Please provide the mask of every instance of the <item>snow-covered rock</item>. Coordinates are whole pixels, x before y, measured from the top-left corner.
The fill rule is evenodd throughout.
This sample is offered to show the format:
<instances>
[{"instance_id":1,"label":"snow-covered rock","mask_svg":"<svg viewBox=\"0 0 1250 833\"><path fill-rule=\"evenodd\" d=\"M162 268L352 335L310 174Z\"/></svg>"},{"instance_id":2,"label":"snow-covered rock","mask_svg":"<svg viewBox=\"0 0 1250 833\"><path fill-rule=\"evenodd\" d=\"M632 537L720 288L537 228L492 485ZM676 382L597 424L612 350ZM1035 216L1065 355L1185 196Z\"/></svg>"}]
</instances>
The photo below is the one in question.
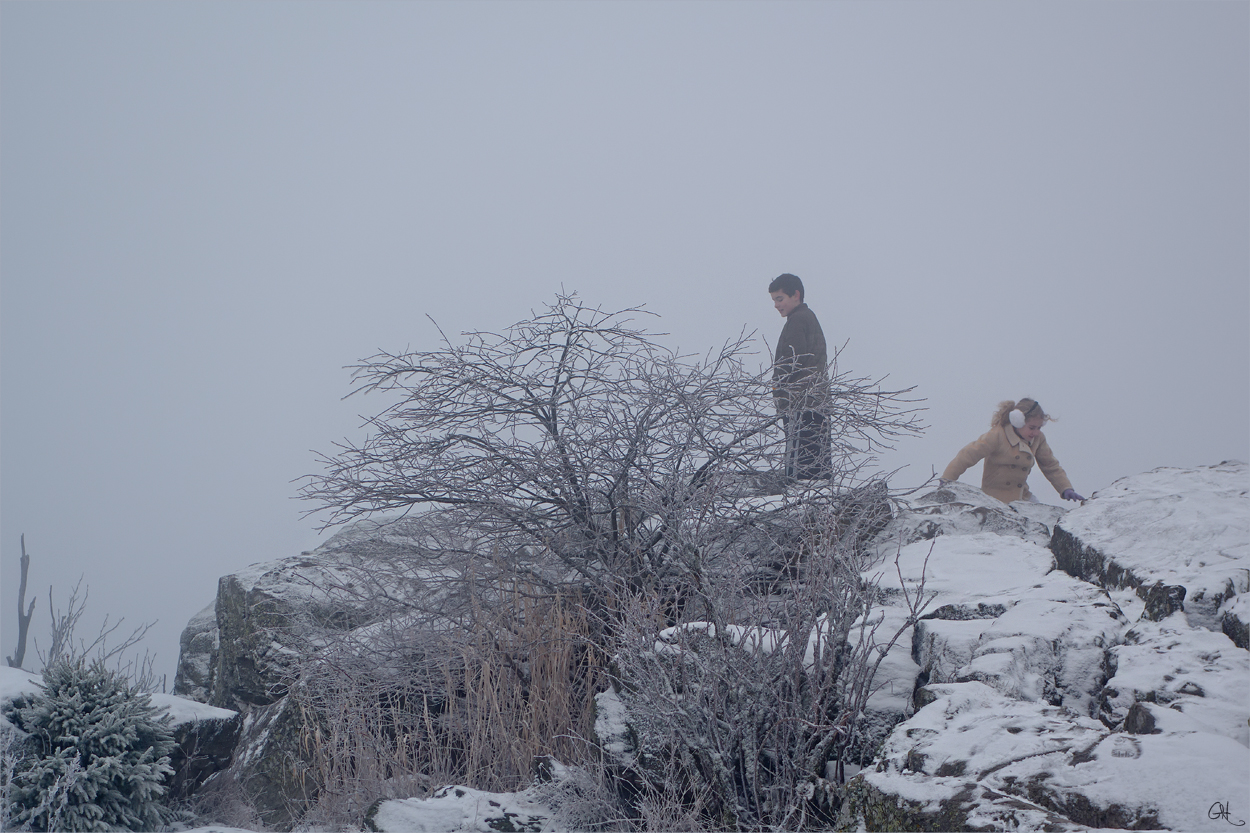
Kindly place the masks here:
<instances>
[{"instance_id":1,"label":"snow-covered rock","mask_svg":"<svg viewBox=\"0 0 1250 833\"><path fill-rule=\"evenodd\" d=\"M1181 612L1161 622L1140 621L1123 634L1123 643L1109 649L1112 672L1100 696L1100 716L1110 727L1122 726L1135 704L1145 704L1158 726L1154 731L1196 731L1224 735L1250 749L1250 727L1247 720L1250 691L1250 664L1247 652L1235 646L1225 634L1190 626Z\"/></svg>"},{"instance_id":2,"label":"snow-covered rock","mask_svg":"<svg viewBox=\"0 0 1250 833\"><path fill-rule=\"evenodd\" d=\"M1238 597L1250 590L1250 471L1245 463L1229 461L1214 466L1189 469L1162 468L1120 479L1062 518L1056 529L1052 546L1062 570L1109 588L1133 588L1146 603L1146 616L1158 621L1181 609L1192 624L1227 633L1240 646L1246 649L1248 640L1246 606Z\"/></svg>"},{"instance_id":3,"label":"snow-covered rock","mask_svg":"<svg viewBox=\"0 0 1250 833\"><path fill-rule=\"evenodd\" d=\"M905 549L900 560L906 576L918 586L924 557L929 557L925 588L936 595L916 628L912 651L928 683L981 680L1008 696L1066 706L1086 714L1107 674L1105 649L1116 640L1128 622L1103 590L1053 570L1051 552L1025 541L983 533L964 537L945 537L934 542L932 554L923 543Z\"/></svg>"},{"instance_id":4,"label":"snow-covered rock","mask_svg":"<svg viewBox=\"0 0 1250 833\"><path fill-rule=\"evenodd\" d=\"M1050 541L1053 526L1065 512L1064 508L1021 501L1005 504L966 483L955 481L921 496L911 503L891 521L876 541L879 556L891 558L903 547L918 541L931 540L942 535L966 535L987 532L1020 538L1040 546L1046 546Z\"/></svg>"},{"instance_id":5,"label":"snow-covered rock","mask_svg":"<svg viewBox=\"0 0 1250 833\"><path fill-rule=\"evenodd\" d=\"M1065 830L1096 828L1223 829L1250 816L1245 787L1250 783L1250 652L1235 644L1219 614L1244 611L1249 525L1244 464L1227 464L1193 470L1161 469L1123 480L1067 514L1057 514L1050 551L994 518L995 535L948 527L931 538L906 545L877 571L899 574L911 597L922 591L933 597L910 642L916 667L913 713L904 709L875 762L848 785L841 824L846 829L986 829ZM880 617L903 621L903 592L887 594ZM905 688L909 674L905 662L881 669L893 689ZM914 520L901 515L894 528L916 528Z\"/></svg>"},{"instance_id":6,"label":"snow-covered rock","mask_svg":"<svg viewBox=\"0 0 1250 833\"><path fill-rule=\"evenodd\" d=\"M380 801L366 814L365 825L367 830L404 833L498 833L505 830L514 833L538 833L551 829L548 824L553 814L551 809L530 791L515 793L492 793L459 786L449 786L436 791L432 797Z\"/></svg>"},{"instance_id":7,"label":"snow-covered rock","mask_svg":"<svg viewBox=\"0 0 1250 833\"><path fill-rule=\"evenodd\" d=\"M192 618L183 633L175 693L234 710L271 704L284 695L295 662L326 643L326 636L347 633L374 623L379 617L377 594L409 592L422 586L422 568L432 547L426 524L421 517L397 517L358 522L342 530L313 551L275 561L256 564L220 579L215 603Z\"/></svg>"},{"instance_id":8,"label":"snow-covered rock","mask_svg":"<svg viewBox=\"0 0 1250 833\"><path fill-rule=\"evenodd\" d=\"M1111 731L1099 721L1044 703L1007 697L979 682L929 686L930 703L892 733L874 766L858 775L842 811L841 829L853 829L862 822L868 829L1017 830L1075 830L1093 828L1223 830L1229 823L1209 816L1216 802L1243 804L1250 779L1250 759L1241 745L1226 737L1197 732L1138 735Z\"/></svg>"},{"instance_id":9,"label":"snow-covered rock","mask_svg":"<svg viewBox=\"0 0 1250 833\"><path fill-rule=\"evenodd\" d=\"M293 702L289 693L302 662L334 652L377 652L385 634L412 630L413 616L406 603L434 604L443 590L428 566L433 543L424 517L391 517L358 522L346 527L313 551L271 562L256 564L219 580L216 601L192 618L184 630L175 693L241 712L234 726L232 756L203 758L205 770L197 774L194 787L214 776L213 789L233 788L250 802L267 826L289 829L317 795L306 773L313 761L306 738L317 730L307 722L308 713ZM395 619L395 609L405 610L403 622ZM378 601L384 597L395 603L389 609ZM395 658L397 673L403 658ZM376 666L370 673L386 671Z\"/></svg>"},{"instance_id":10,"label":"snow-covered rock","mask_svg":"<svg viewBox=\"0 0 1250 833\"><path fill-rule=\"evenodd\" d=\"M916 688L928 684L979 680L1008 697L1065 706L1090 715L1108 673L1106 649L1116 642L1129 622L1103 590L1054 570L1053 556L1048 550L1014 535L980 532L967 535L948 534L905 546L894 559L871 572L886 590L882 605L869 616L879 617L886 632L906 623L909 600L921 595L929 602L912 632L895 645L877 673L878 693L870 702L873 720L887 729L914 712Z\"/></svg>"}]
</instances>

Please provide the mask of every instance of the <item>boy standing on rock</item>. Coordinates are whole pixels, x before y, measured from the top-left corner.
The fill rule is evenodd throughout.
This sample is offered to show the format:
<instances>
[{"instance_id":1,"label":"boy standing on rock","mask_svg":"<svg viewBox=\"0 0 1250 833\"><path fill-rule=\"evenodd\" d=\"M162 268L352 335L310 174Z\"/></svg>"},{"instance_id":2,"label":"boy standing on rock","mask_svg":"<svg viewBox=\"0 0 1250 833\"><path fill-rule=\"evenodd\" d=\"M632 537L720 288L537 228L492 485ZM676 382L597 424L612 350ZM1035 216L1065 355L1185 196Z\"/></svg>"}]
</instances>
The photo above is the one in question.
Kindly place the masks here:
<instances>
[{"instance_id":1,"label":"boy standing on rock","mask_svg":"<svg viewBox=\"0 0 1250 833\"><path fill-rule=\"evenodd\" d=\"M827 479L831 474L830 444L826 403L828 391L826 374L827 350L822 329L815 315L805 302L805 292L801 279L786 272L774 279L768 287L775 308L786 320L777 344L774 363L774 396L778 412L782 417L787 437L785 474L798 479Z\"/></svg>"}]
</instances>

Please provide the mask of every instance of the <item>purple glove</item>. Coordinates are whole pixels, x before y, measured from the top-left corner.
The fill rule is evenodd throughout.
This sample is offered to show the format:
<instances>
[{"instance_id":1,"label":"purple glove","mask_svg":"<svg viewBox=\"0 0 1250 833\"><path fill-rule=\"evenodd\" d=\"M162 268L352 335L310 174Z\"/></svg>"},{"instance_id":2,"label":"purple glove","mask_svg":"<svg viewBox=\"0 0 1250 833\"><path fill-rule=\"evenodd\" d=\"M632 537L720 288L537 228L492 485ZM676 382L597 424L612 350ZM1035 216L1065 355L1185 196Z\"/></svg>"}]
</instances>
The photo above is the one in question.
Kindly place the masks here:
<instances>
[{"instance_id":1,"label":"purple glove","mask_svg":"<svg viewBox=\"0 0 1250 833\"><path fill-rule=\"evenodd\" d=\"M1079 501L1083 502L1087 499L1079 495L1073 488L1068 488L1062 493L1061 497L1066 500Z\"/></svg>"}]
</instances>

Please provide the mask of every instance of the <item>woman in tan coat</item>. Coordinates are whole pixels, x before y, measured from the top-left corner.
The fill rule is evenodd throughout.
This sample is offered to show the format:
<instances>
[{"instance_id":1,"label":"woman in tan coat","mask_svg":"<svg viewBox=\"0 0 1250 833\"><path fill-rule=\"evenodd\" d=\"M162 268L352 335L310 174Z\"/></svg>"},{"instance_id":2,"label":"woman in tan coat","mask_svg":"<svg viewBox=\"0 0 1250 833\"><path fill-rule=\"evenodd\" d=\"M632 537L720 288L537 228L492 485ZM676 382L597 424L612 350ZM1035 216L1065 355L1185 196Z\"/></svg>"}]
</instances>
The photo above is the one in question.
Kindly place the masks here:
<instances>
[{"instance_id":1,"label":"woman in tan coat","mask_svg":"<svg viewBox=\"0 0 1250 833\"><path fill-rule=\"evenodd\" d=\"M1081 501L1085 499L1075 492L1065 472L1053 454L1041 430L1042 425L1051 419L1034 399L1024 398L1018 402L1002 401L991 419L991 430L962 449L947 467L941 477L941 483L957 480L969 468L984 459L982 489L985 493L1006 503L1018 500L1037 500L1028 489L1027 478L1035 462L1048 480L1065 500Z\"/></svg>"}]
</instances>

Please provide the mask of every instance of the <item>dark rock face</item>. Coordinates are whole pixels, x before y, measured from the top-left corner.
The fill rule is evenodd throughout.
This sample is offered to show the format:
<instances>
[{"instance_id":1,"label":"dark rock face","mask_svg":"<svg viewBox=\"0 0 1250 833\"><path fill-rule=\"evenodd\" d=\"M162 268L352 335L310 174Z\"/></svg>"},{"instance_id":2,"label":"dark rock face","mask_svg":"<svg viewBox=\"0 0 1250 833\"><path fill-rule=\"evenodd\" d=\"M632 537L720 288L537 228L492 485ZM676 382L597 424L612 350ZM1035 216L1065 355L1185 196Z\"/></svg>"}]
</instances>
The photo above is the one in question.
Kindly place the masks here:
<instances>
[{"instance_id":1,"label":"dark rock face","mask_svg":"<svg viewBox=\"0 0 1250 833\"><path fill-rule=\"evenodd\" d=\"M1113 563L1109 563L1106 557L1095 549L1086 547L1074 536L1058 525L1055 529L1049 546L1055 556L1057 568L1077 578L1111 588L1135 587L1141 584L1141 580L1133 577L1123 568Z\"/></svg>"},{"instance_id":2,"label":"dark rock face","mask_svg":"<svg viewBox=\"0 0 1250 833\"><path fill-rule=\"evenodd\" d=\"M361 588L361 576L390 575L407 587L419 586L413 575L400 575L404 569L416 571L428 552L425 526L419 517L363 522L343 530L312 552L257 565L219 579L216 601L190 621L182 634L180 661L174 692L216 706L237 710L273 704L285 695L295 662L325 644L327 636L344 634L374 622L379 616L375 599ZM386 591L385 578L378 578L376 591Z\"/></svg>"},{"instance_id":3,"label":"dark rock face","mask_svg":"<svg viewBox=\"0 0 1250 833\"><path fill-rule=\"evenodd\" d=\"M186 793L225 789L244 796L269 828L290 829L316 796L309 773L315 751L309 739L317 733L308 723L310 710L301 709L292 691L300 664L345 636L362 632L382 618L374 593L420 592L419 567L427 561L423 523L416 518L359 523L342 531L312 552L251 567L220 579L215 603L192 619L183 634L176 690L185 696L241 713L228 732L195 738L182 788Z\"/></svg>"},{"instance_id":4,"label":"dark rock face","mask_svg":"<svg viewBox=\"0 0 1250 833\"><path fill-rule=\"evenodd\" d=\"M303 811L317 795L310 779L305 778L309 765L311 727L307 725L302 712L290 697L283 697L271 705L251 708L239 726L233 760L227 768L217 773L214 780L232 781L255 810L267 828L290 831Z\"/></svg>"},{"instance_id":5,"label":"dark rock face","mask_svg":"<svg viewBox=\"0 0 1250 833\"><path fill-rule=\"evenodd\" d=\"M169 797L176 799L188 797L197 791L209 777L227 767L231 761L239 738L243 720L241 715L236 714L233 718L218 720L202 720L181 724L173 728L177 747L171 758L170 763L175 772L169 786Z\"/></svg>"},{"instance_id":6,"label":"dark rock face","mask_svg":"<svg viewBox=\"0 0 1250 833\"><path fill-rule=\"evenodd\" d=\"M976 606L951 604L943 605L932 611L921 616L921 620L938 619L953 621L963 621L975 619L994 619L1006 612L1006 605L1000 603L988 604L979 601Z\"/></svg>"},{"instance_id":7,"label":"dark rock face","mask_svg":"<svg viewBox=\"0 0 1250 833\"><path fill-rule=\"evenodd\" d=\"M1242 617L1240 610L1230 610L1225 612L1221 619L1221 629L1234 643L1238 647L1244 649L1250 649L1250 621Z\"/></svg>"},{"instance_id":8,"label":"dark rock face","mask_svg":"<svg viewBox=\"0 0 1250 833\"><path fill-rule=\"evenodd\" d=\"M1150 586L1140 586L1136 588L1137 595L1145 602L1144 617L1152 621L1162 621L1173 614L1184 610L1184 601L1186 593L1186 587L1178 585L1166 585L1161 582L1157 582Z\"/></svg>"},{"instance_id":9,"label":"dark rock face","mask_svg":"<svg viewBox=\"0 0 1250 833\"><path fill-rule=\"evenodd\" d=\"M1157 727L1155 719L1151 711L1140 702L1136 702L1130 708L1123 723L1123 731L1133 734L1154 734L1162 732Z\"/></svg>"},{"instance_id":10,"label":"dark rock face","mask_svg":"<svg viewBox=\"0 0 1250 833\"><path fill-rule=\"evenodd\" d=\"M220 645L209 703L220 707L241 709L272 704L284 694L290 657L279 650L281 636L288 629L293 612L277 597L253 586L249 586L236 575L220 578L217 604Z\"/></svg>"},{"instance_id":11,"label":"dark rock face","mask_svg":"<svg viewBox=\"0 0 1250 833\"><path fill-rule=\"evenodd\" d=\"M1161 621L1179 611L1183 611L1186 587L1178 585L1168 585L1160 581L1149 584L1130 570L1092 547L1085 545L1061 526L1057 526L1054 531L1050 548L1055 555L1057 567L1070 575L1108 589L1133 589L1145 603L1145 616L1152 621Z\"/></svg>"},{"instance_id":12,"label":"dark rock face","mask_svg":"<svg viewBox=\"0 0 1250 833\"><path fill-rule=\"evenodd\" d=\"M205 703L210 701L213 688L213 676L218 660L219 635L214 601L190 620L181 635L179 661L173 687L173 694Z\"/></svg>"}]
</instances>

